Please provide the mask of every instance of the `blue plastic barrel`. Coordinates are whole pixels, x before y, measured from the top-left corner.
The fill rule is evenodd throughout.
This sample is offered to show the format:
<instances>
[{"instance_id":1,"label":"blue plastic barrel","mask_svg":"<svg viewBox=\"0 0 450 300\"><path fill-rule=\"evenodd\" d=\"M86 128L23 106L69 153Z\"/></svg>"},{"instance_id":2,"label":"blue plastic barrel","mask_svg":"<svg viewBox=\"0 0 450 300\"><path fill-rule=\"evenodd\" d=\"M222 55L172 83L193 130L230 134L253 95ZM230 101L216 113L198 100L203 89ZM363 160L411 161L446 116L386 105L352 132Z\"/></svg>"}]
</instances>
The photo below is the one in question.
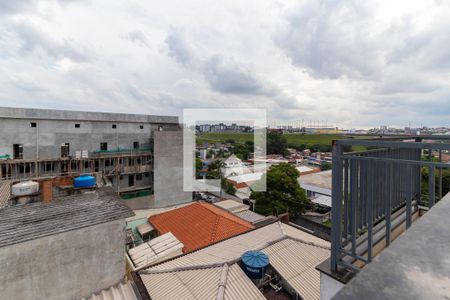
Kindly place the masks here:
<instances>
[{"instance_id":1,"label":"blue plastic barrel","mask_svg":"<svg viewBox=\"0 0 450 300\"><path fill-rule=\"evenodd\" d=\"M265 274L267 268L269 264L269 260L268 256L264 253L260 251L247 251L241 256L243 267L244 272L248 275L247 276L253 279L262 279Z\"/></svg>"},{"instance_id":2,"label":"blue plastic barrel","mask_svg":"<svg viewBox=\"0 0 450 300\"><path fill-rule=\"evenodd\" d=\"M74 187L77 188L87 188L92 187L96 185L96 181L94 177L89 175L81 175L81 176L74 178Z\"/></svg>"}]
</instances>

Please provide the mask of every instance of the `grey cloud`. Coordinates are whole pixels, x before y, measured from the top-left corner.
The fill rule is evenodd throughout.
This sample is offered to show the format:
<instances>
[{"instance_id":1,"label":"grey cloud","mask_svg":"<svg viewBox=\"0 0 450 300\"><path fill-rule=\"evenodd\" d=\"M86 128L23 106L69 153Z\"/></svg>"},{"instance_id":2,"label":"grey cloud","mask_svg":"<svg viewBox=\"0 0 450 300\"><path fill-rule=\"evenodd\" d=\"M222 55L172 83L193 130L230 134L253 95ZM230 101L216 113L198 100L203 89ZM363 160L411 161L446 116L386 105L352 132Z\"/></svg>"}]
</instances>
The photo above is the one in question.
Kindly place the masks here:
<instances>
[{"instance_id":1,"label":"grey cloud","mask_svg":"<svg viewBox=\"0 0 450 300\"><path fill-rule=\"evenodd\" d=\"M85 62L92 59L92 53L82 46L78 45L73 41L66 39L59 41L44 33L44 32L28 23L24 22L19 22L10 24L9 29L16 33L18 37L22 42L21 49L24 53L32 53L37 50L41 50L51 57L56 59L69 58L74 61L79 62Z\"/></svg>"},{"instance_id":2,"label":"grey cloud","mask_svg":"<svg viewBox=\"0 0 450 300\"><path fill-rule=\"evenodd\" d=\"M174 59L179 63L183 65L187 65L196 59L192 48L185 38L184 34L182 29L176 28L171 28L165 40L165 42L168 47L168 53L170 57Z\"/></svg>"},{"instance_id":3,"label":"grey cloud","mask_svg":"<svg viewBox=\"0 0 450 300\"><path fill-rule=\"evenodd\" d=\"M378 72L378 66L382 58L377 50L381 41L376 39L367 24L371 22L374 16L370 14L371 7L364 1L358 2L322 1L310 0L297 7L294 12L286 17L287 25L274 33L273 41L282 49L295 65L305 69L313 76L336 79L344 75L352 77L369 77Z\"/></svg>"},{"instance_id":4,"label":"grey cloud","mask_svg":"<svg viewBox=\"0 0 450 300\"><path fill-rule=\"evenodd\" d=\"M447 48L450 43L450 19L448 15L448 9L444 5L440 11L435 7L423 11L420 16L430 17L429 23L418 24L417 15L412 13L382 21L377 16L377 7L373 2L365 1L325 1L307 0L285 15L285 25L276 30L273 36L274 42L291 60L294 65L307 71L311 75L317 78L327 78L336 79L342 77L370 80L381 80L387 68L396 67L407 67L416 71L427 69L444 69L450 67L450 53Z\"/></svg>"},{"instance_id":5,"label":"grey cloud","mask_svg":"<svg viewBox=\"0 0 450 300\"><path fill-rule=\"evenodd\" d=\"M213 89L222 93L241 94L248 94L263 95L271 97L276 95L279 91L268 83L266 83L259 79L252 73L250 69L242 64L240 64L233 60L227 60L221 55L213 55L204 65L204 69L203 71L206 79Z\"/></svg>"},{"instance_id":6,"label":"grey cloud","mask_svg":"<svg viewBox=\"0 0 450 300\"><path fill-rule=\"evenodd\" d=\"M212 89L218 92L225 94L258 95L273 97L281 96L282 92L273 84L258 77L251 67L230 57L219 54L209 55L204 55L203 59L194 54L197 49L187 41L184 30L171 28L165 41L168 47L168 52L169 56L182 65L190 69L201 73Z\"/></svg>"},{"instance_id":7,"label":"grey cloud","mask_svg":"<svg viewBox=\"0 0 450 300\"><path fill-rule=\"evenodd\" d=\"M125 35L122 37L140 46L149 47L150 47L150 45L148 41L147 36L145 33L140 30L136 30L129 32Z\"/></svg>"},{"instance_id":8,"label":"grey cloud","mask_svg":"<svg viewBox=\"0 0 450 300\"><path fill-rule=\"evenodd\" d=\"M389 80L384 80L376 85L372 92L379 94L406 94L429 93L439 88L438 84L432 82L430 79L416 76L406 75L395 78L389 78Z\"/></svg>"},{"instance_id":9,"label":"grey cloud","mask_svg":"<svg viewBox=\"0 0 450 300\"><path fill-rule=\"evenodd\" d=\"M35 0L1 0L0 3L0 15L6 15L11 14L22 13L27 11L34 7L34 6L36 2Z\"/></svg>"}]
</instances>

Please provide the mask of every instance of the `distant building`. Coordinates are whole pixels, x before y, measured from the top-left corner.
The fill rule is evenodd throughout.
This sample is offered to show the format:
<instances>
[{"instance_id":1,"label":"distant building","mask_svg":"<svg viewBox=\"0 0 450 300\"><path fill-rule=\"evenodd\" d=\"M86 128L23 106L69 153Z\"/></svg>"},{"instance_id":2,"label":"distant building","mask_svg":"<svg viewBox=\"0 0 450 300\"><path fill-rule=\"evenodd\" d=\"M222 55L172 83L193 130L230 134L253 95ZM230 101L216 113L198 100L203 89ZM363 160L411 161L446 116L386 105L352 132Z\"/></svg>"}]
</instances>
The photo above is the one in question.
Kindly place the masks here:
<instances>
[{"instance_id":1,"label":"distant building","mask_svg":"<svg viewBox=\"0 0 450 300\"><path fill-rule=\"evenodd\" d=\"M227 158L224 162L222 167L221 168L221 172L224 177L234 176L237 175L244 174L245 172L246 167L244 163L238 157L233 154Z\"/></svg>"},{"instance_id":2,"label":"distant building","mask_svg":"<svg viewBox=\"0 0 450 300\"><path fill-rule=\"evenodd\" d=\"M125 276L125 218L132 216L133 212L123 205L115 192L108 188L67 197L63 200L50 203L35 203L10 207L0 210L0 290L2 299L80 299L119 283Z\"/></svg>"}]
</instances>

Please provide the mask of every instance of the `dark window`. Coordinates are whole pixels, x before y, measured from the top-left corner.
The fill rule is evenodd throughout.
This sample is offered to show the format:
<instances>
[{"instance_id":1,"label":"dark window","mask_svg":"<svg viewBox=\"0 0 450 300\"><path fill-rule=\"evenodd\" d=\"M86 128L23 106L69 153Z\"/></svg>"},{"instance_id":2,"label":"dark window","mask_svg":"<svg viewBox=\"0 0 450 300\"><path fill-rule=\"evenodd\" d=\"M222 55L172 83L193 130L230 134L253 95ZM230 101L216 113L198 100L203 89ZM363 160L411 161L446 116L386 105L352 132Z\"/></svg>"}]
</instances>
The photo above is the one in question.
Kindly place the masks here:
<instances>
[{"instance_id":1,"label":"dark window","mask_svg":"<svg viewBox=\"0 0 450 300\"><path fill-rule=\"evenodd\" d=\"M84 167L85 169L89 168L89 162L87 161L84 162Z\"/></svg>"},{"instance_id":2,"label":"dark window","mask_svg":"<svg viewBox=\"0 0 450 300\"><path fill-rule=\"evenodd\" d=\"M47 172L54 171L54 167L53 163L45 163L44 166L44 171Z\"/></svg>"},{"instance_id":3,"label":"dark window","mask_svg":"<svg viewBox=\"0 0 450 300\"><path fill-rule=\"evenodd\" d=\"M21 165L23 164L19 165L19 173L21 174L26 173L30 173L30 165L26 164L28 165Z\"/></svg>"},{"instance_id":4,"label":"dark window","mask_svg":"<svg viewBox=\"0 0 450 300\"><path fill-rule=\"evenodd\" d=\"M94 163L94 172L98 172L99 170L99 162L97 159Z\"/></svg>"},{"instance_id":5,"label":"dark window","mask_svg":"<svg viewBox=\"0 0 450 300\"><path fill-rule=\"evenodd\" d=\"M137 141L133 142L133 147L134 149L138 149L139 147L139 143L140 142Z\"/></svg>"},{"instance_id":6,"label":"dark window","mask_svg":"<svg viewBox=\"0 0 450 300\"><path fill-rule=\"evenodd\" d=\"M34 128L35 127L37 126L36 122L30 122L30 126Z\"/></svg>"},{"instance_id":7,"label":"dark window","mask_svg":"<svg viewBox=\"0 0 450 300\"><path fill-rule=\"evenodd\" d=\"M116 124L112 124L112 128L115 129L117 128Z\"/></svg>"},{"instance_id":8,"label":"dark window","mask_svg":"<svg viewBox=\"0 0 450 300\"><path fill-rule=\"evenodd\" d=\"M129 166L134 166L134 159L133 158L129 158L128 161Z\"/></svg>"},{"instance_id":9,"label":"dark window","mask_svg":"<svg viewBox=\"0 0 450 300\"><path fill-rule=\"evenodd\" d=\"M128 178L128 186L134 186L134 175L129 175Z\"/></svg>"},{"instance_id":10,"label":"dark window","mask_svg":"<svg viewBox=\"0 0 450 300\"><path fill-rule=\"evenodd\" d=\"M144 174L145 177L149 177L150 174L147 172L145 173Z\"/></svg>"},{"instance_id":11,"label":"dark window","mask_svg":"<svg viewBox=\"0 0 450 300\"><path fill-rule=\"evenodd\" d=\"M144 129L144 126L142 125L138 126L141 128L139 129Z\"/></svg>"},{"instance_id":12,"label":"dark window","mask_svg":"<svg viewBox=\"0 0 450 300\"><path fill-rule=\"evenodd\" d=\"M77 168L77 161L71 161L71 167L72 171L75 171Z\"/></svg>"},{"instance_id":13,"label":"dark window","mask_svg":"<svg viewBox=\"0 0 450 300\"><path fill-rule=\"evenodd\" d=\"M23 157L23 145L21 144L13 144L13 158L16 159L22 159Z\"/></svg>"},{"instance_id":14,"label":"dark window","mask_svg":"<svg viewBox=\"0 0 450 300\"><path fill-rule=\"evenodd\" d=\"M136 176L136 180L139 181L143 180L142 179L142 174L137 174Z\"/></svg>"},{"instance_id":15,"label":"dark window","mask_svg":"<svg viewBox=\"0 0 450 300\"><path fill-rule=\"evenodd\" d=\"M61 145L61 157L67 157L70 155L70 151L69 147L70 145L69 143L65 143Z\"/></svg>"},{"instance_id":16,"label":"dark window","mask_svg":"<svg viewBox=\"0 0 450 300\"><path fill-rule=\"evenodd\" d=\"M75 128L80 128L80 124L75 124Z\"/></svg>"},{"instance_id":17,"label":"dark window","mask_svg":"<svg viewBox=\"0 0 450 300\"><path fill-rule=\"evenodd\" d=\"M100 150L106 151L107 149L107 143L106 142L102 142L101 144L100 142Z\"/></svg>"},{"instance_id":18,"label":"dark window","mask_svg":"<svg viewBox=\"0 0 450 300\"><path fill-rule=\"evenodd\" d=\"M142 159L138 158L137 157L136 162L138 165L141 164L141 160Z\"/></svg>"},{"instance_id":19,"label":"dark window","mask_svg":"<svg viewBox=\"0 0 450 300\"><path fill-rule=\"evenodd\" d=\"M105 160L104 165L105 163L105 167L109 167L110 165L110 160Z\"/></svg>"}]
</instances>

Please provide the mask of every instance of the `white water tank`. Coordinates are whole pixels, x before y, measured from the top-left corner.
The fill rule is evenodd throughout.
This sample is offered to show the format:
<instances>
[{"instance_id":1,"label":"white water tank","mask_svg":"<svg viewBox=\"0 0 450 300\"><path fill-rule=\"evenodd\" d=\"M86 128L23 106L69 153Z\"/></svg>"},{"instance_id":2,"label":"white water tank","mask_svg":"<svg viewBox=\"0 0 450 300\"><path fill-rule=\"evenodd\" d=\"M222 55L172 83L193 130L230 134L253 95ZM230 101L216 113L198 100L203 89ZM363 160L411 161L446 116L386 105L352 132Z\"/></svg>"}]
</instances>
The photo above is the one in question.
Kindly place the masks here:
<instances>
[{"instance_id":1,"label":"white water tank","mask_svg":"<svg viewBox=\"0 0 450 300\"><path fill-rule=\"evenodd\" d=\"M27 182L22 182L12 185L11 190L11 194L14 196L24 196L34 194L38 192L39 190L39 183L32 181L25 181Z\"/></svg>"}]
</instances>

